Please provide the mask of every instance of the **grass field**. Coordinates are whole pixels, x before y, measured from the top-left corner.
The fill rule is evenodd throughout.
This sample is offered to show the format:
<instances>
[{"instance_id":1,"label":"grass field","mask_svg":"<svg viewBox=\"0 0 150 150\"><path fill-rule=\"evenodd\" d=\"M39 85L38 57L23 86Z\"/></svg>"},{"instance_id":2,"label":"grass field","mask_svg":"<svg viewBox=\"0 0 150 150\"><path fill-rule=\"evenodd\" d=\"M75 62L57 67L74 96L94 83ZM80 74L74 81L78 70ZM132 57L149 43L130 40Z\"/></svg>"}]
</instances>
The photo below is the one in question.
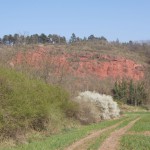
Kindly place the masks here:
<instances>
[{"instance_id":1,"label":"grass field","mask_svg":"<svg viewBox=\"0 0 150 150\"><path fill-rule=\"evenodd\" d=\"M127 134L122 137L121 142L121 150L130 150L128 149L137 150L149 150L150 148L150 113L142 113L140 114L141 118L127 133Z\"/></svg>"},{"instance_id":2,"label":"grass field","mask_svg":"<svg viewBox=\"0 0 150 150\"><path fill-rule=\"evenodd\" d=\"M120 123L116 128L108 130L100 135L101 136L94 138L90 143L89 141L87 150L94 150L99 149L104 140L105 142L106 138L108 138L113 131L120 129L124 127L130 122L136 118L140 117L140 120L139 120L129 129L125 135L121 137L120 142L120 150L131 150L129 149L136 150L148 150L150 149L150 145L149 143L150 139L150 135L145 135L144 133L146 132L150 132L150 125L149 127L150 121L150 114L149 112L145 113L128 113L123 117L117 120L114 120L106 121L96 124L89 125L81 127L63 131L59 134L50 136L51 137L44 138L43 140L31 141L27 141L30 143L23 145L22 145L12 148L0 148L2 150L49 150L64 149L76 141L77 141L89 135L90 135L90 133L94 131L103 129L110 126L114 125L120 122Z\"/></svg>"},{"instance_id":3,"label":"grass field","mask_svg":"<svg viewBox=\"0 0 150 150\"><path fill-rule=\"evenodd\" d=\"M149 150L150 148L150 136L140 135L127 135L123 136L123 137L121 141L121 146L120 150Z\"/></svg>"}]
</instances>

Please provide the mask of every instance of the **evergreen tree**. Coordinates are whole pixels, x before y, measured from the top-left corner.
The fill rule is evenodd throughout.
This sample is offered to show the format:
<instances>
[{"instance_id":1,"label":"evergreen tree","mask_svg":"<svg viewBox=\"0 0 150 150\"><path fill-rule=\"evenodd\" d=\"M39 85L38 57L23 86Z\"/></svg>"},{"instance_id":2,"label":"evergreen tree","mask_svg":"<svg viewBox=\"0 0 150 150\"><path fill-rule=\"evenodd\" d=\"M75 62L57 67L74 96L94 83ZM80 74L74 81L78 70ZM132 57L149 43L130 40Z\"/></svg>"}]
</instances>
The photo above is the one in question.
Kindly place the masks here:
<instances>
[{"instance_id":1,"label":"evergreen tree","mask_svg":"<svg viewBox=\"0 0 150 150\"><path fill-rule=\"evenodd\" d=\"M73 32L69 41L71 43L73 43L77 41L77 40L76 36Z\"/></svg>"}]
</instances>

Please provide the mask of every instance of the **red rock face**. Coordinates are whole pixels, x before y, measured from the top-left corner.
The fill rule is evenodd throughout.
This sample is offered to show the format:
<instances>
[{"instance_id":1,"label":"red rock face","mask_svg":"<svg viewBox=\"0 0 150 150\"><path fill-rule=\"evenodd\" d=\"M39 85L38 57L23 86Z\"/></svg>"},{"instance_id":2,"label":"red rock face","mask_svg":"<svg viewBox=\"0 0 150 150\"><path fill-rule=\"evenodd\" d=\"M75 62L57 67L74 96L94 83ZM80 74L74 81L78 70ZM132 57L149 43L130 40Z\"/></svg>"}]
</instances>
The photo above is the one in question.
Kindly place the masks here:
<instances>
[{"instance_id":1,"label":"red rock face","mask_svg":"<svg viewBox=\"0 0 150 150\"><path fill-rule=\"evenodd\" d=\"M143 66L134 62L134 61L119 57L115 57L105 55L101 55L97 53L86 53L80 54L74 53L70 54L62 52L61 54L53 55L55 54L50 54L49 51L48 51L43 48L39 48L38 50L34 51L29 51L25 53L21 52L18 52L16 56L10 62L11 67L25 63L25 64L36 68L39 69L47 65L47 67L52 67L54 72L58 74L62 72L63 71L66 73L76 75L74 76L79 76L84 77L88 74L89 75L95 75L101 79L108 78L118 79L125 78L136 80L141 80L144 76Z\"/></svg>"}]
</instances>

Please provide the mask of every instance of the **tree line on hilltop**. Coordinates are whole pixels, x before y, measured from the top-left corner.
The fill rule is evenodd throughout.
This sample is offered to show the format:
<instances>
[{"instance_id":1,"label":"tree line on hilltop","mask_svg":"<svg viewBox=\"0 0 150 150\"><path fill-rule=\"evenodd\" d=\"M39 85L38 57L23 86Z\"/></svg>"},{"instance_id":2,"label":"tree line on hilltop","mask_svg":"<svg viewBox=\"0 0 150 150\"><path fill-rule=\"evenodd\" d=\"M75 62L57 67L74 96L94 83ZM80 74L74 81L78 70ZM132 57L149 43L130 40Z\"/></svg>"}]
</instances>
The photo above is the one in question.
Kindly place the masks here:
<instances>
[{"instance_id":1,"label":"tree line on hilltop","mask_svg":"<svg viewBox=\"0 0 150 150\"><path fill-rule=\"evenodd\" d=\"M78 37L73 33L72 34L69 40L70 41L67 41L65 36L61 36L56 34L49 34L47 35L43 33L42 34L38 35L40 34L27 35L13 34L15 35L8 34L10 35L5 35L1 38L0 39L0 43L3 44L7 45L22 44L43 44L47 43L52 44L64 44L77 42L81 41L96 40L100 40L107 41L107 40L104 36L98 37L93 36L95 35L91 35L87 37L82 38Z\"/></svg>"},{"instance_id":2,"label":"tree line on hilltop","mask_svg":"<svg viewBox=\"0 0 150 150\"><path fill-rule=\"evenodd\" d=\"M87 37L82 38L75 35L75 33L72 33L72 34L68 41L65 36L61 36L56 34L49 34L47 35L43 33L42 34L24 35L18 34L10 35L12 34L6 35L5 35L1 38L0 39L0 45L6 45L10 46L15 45L20 45L37 44L69 44L88 41L99 41L103 43L103 42L108 43L103 46L109 45L110 47L114 46L120 48L126 47L128 50L135 51L139 51L144 52L146 56L150 56L150 41L145 41L134 42L130 40L129 42L120 42L118 38L116 41L113 41L109 42L104 36L98 37L94 36L93 34Z\"/></svg>"}]
</instances>

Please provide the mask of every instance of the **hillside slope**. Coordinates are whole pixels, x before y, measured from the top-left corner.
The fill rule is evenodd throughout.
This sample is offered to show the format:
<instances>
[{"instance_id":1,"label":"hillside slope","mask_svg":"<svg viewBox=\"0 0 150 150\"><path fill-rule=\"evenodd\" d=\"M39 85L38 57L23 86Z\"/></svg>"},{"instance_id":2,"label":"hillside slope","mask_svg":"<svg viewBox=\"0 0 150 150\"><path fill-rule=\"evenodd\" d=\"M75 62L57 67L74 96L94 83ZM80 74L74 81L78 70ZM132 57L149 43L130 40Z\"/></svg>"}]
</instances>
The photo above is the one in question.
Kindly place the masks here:
<instances>
[{"instance_id":1,"label":"hillside slope","mask_svg":"<svg viewBox=\"0 0 150 150\"><path fill-rule=\"evenodd\" d=\"M63 71L66 73L71 74L75 76L85 77L87 74L90 75L94 75L101 79L107 78L111 78L115 79L120 78L127 78L135 80L139 80L143 78L144 78L144 67L140 64L137 63L133 60L125 58L126 57L107 55L101 54L97 52L76 52L68 53L70 52L65 52L62 50L58 51L58 54L53 54L53 49L47 49L49 48L42 46L44 47L37 47L34 51L32 50L26 50L26 52L19 51L16 55L9 63L12 67L23 64L40 69L41 69L46 66L52 68L51 71L52 72L58 75L60 75Z\"/></svg>"},{"instance_id":2,"label":"hillside slope","mask_svg":"<svg viewBox=\"0 0 150 150\"><path fill-rule=\"evenodd\" d=\"M69 100L69 97L67 92L61 88L54 86L48 85L41 81L32 78L22 73L19 73L14 70L9 69L1 67L0 68L0 124L0 138L12 138L16 139L21 135L25 136L26 132L33 130L38 131L46 131L49 133L54 133L60 130L65 126L68 126L72 121L68 122L67 113L68 110L73 110L74 103Z\"/></svg>"},{"instance_id":3,"label":"hillside slope","mask_svg":"<svg viewBox=\"0 0 150 150\"><path fill-rule=\"evenodd\" d=\"M49 84L60 85L69 91L71 95L78 92L87 90L92 91L96 91L100 93L104 93L112 96L112 91L114 84L116 80L124 79L133 80L136 82L143 81L143 79L146 84L146 89L150 89L149 83L150 81L149 77L150 69L149 61L150 51L150 47L149 45L134 43L136 44L124 43L107 42L96 40L94 41L86 41L78 42L70 44L61 44L63 45L55 44L49 44L41 45L37 44L33 45L16 45L12 47L5 47L0 48L0 60L2 64L6 64L16 69L25 71L31 74L40 78Z\"/></svg>"}]
</instances>

